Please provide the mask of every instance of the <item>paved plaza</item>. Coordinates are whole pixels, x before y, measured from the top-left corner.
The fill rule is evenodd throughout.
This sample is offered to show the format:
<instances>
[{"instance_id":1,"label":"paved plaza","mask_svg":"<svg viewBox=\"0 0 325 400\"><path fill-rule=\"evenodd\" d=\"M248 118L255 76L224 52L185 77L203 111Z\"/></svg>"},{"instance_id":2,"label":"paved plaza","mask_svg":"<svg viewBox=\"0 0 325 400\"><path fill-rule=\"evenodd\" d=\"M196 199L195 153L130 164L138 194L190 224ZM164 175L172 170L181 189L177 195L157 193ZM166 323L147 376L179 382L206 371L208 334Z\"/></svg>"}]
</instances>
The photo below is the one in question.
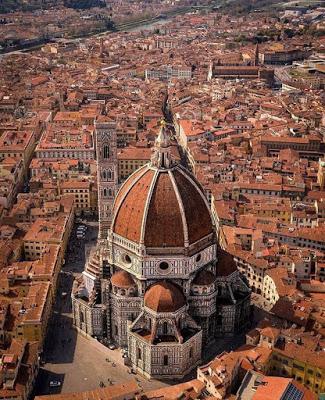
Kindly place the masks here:
<instances>
[{"instance_id":1,"label":"paved plaza","mask_svg":"<svg viewBox=\"0 0 325 400\"><path fill-rule=\"evenodd\" d=\"M149 381L142 377L128 372L129 368L124 365L124 360L119 349L111 350L94 339L86 337L76 332L72 325L71 289L74 277L78 275L83 271L85 263L85 245L96 244L97 230L96 224L91 223L88 229L85 241L78 241L75 237L75 229L73 232L69 244L69 250L66 258L66 262L60 274L59 285L52 317L49 326L47 338L45 345L45 351L42 357L44 364L41 368L35 388L35 394L40 395L57 393L76 392L91 390L99 387L102 382L106 386L111 384L120 383L135 378L144 390L160 388L178 382L176 381L161 381L153 380ZM229 351L244 343L244 334L233 338L223 338L206 349L203 362L205 363L218 354L225 350ZM49 381L61 381L60 387L54 388L49 387ZM185 377L186 380L196 377L196 370L189 376Z\"/></svg>"},{"instance_id":2,"label":"paved plaza","mask_svg":"<svg viewBox=\"0 0 325 400\"><path fill-rule=\"evenodd\" d=\"M59 345L55 346L53 359L44 365L44 370L41 372L42 382L40 386L41 393L46 393L83 391L98 388L102 381L106 386L117 383L121 383L133 378L136 378L141 386L145 389L152 389L164 386L166 383L155 381L148 381L141 377L129 374L127 367L123 365L123 361L119 350L109 350L94 340L86 338L79 334L77 335L73 330L64 330L60 337L71 338L72 342L68 343L66 349ZM54 389L50 390L48 385L50 380L60 380L63 384L60 390ZM73 355L70 350L71 346L73 346Z\"/></svg>"}]
</instances>

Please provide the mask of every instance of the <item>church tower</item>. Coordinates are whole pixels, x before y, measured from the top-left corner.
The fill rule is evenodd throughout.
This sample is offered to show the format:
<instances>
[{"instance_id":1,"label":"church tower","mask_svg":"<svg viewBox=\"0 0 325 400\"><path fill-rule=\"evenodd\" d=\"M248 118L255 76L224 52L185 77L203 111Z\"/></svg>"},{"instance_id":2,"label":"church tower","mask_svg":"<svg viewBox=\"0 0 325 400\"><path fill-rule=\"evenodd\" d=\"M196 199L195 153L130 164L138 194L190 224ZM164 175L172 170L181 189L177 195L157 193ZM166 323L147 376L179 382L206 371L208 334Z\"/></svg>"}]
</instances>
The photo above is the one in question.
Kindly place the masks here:
<instances>
[{"instance_id":1,"label":"church tower","mask_svg":"<svg viewBox=\"0 0 325 400\"><path fill-rule=\"evenodd\" d=\"M321 190L324 190L325 186L325 160L319 159L319 163L317 177L317 181L319 185Z\"/></svg>"},{"instance_id":2,"label":"church tower","mask_svg":"<svg viewBox=\"0 0 325 400\"><path fill-rule=\"evenodd\" d=\"M100 48L99 52L100 54L100 58L103 58L104 52L104 39L102 38L100 38Z\"/></svg>"},{"instance_id":3,"label":"church tower","mask_svg":"<svg viewBox=\"0 0 325 400\"><path fill-rule=\"evenodd\" d=\"M257 42L255 50L254 65L257 66L259 65L259 46Z\"/></svg>"},{"instance_id":4,"label":"church tower","mask_svg":"<svg viewBox=\"0 0 325 400\"><path fill-rule=\"evenodd\" d=\"M96 146L97 164L98 198L99 220L99 239L107 239L108 230L112 220L112 210L113 204L118 188L118 173L117 150L116 123L101 116L95 123Z\"/></svg>"}]
</instances>

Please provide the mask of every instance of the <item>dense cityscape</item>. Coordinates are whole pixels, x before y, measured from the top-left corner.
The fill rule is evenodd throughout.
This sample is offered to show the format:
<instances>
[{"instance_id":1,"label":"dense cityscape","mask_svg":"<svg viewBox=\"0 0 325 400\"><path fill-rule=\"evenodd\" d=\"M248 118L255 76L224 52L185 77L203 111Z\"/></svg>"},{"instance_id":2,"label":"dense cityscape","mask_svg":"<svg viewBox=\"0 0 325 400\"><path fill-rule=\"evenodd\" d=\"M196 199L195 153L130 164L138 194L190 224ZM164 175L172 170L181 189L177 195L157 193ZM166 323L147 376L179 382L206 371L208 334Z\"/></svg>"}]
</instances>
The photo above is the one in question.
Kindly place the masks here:
<instances>
[{"instance_id":1,"label":"dense cityscape","mask_svg":"<svg viewBox=\"0 0 325 400\"><path fill-rule=\"evenodd\" d=\"M233 0L207 1L31 0L3 0L0 11L0 400L223 400L325 400L325 4L321 1Z\"/></svg>"}]
</instances>

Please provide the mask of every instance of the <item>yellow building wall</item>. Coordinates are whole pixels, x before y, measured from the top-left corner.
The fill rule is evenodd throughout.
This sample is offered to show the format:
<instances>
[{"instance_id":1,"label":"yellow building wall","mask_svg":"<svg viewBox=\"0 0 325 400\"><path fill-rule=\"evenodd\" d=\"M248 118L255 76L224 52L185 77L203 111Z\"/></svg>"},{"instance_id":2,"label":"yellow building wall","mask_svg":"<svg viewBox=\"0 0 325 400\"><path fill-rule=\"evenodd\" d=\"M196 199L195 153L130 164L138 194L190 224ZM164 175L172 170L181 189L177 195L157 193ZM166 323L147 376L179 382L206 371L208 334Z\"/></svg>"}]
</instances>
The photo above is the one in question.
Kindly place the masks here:
<instances>
[{"instance_id":1,"label":"yellow building wall","mask_svg":"<svg viewBox=\"0 0 325 400\"><path fill-rule=\"evenodd\" d=\"M122 181L126 179L134 172L142 166L148 163L150 161L148 160L119 160L118 163L118 169L119 181Z\"/></svg>"},{"instance_id":2,"label":"yellow building wall","mask_svg":"<svg viewBox=\"0 0 325 400\"><path fill-rule=\"evenodd\" d=\"M292 377L299 382L303 384L311 390L316 393L321 393L325 392L325 369L318 368L317 366L306 363L302 361L296 359L292 359L288 357L278 353L275 351L270 359L269 371L274 375L278 374L282 376Z\"/></svg>"},{"instance_id":3,"label":"yellow building wall","mask_svg":"<svg viewBox=\"0 0 325 400\"><path fill-rule=\"evenodd\" d=\"M23 336L24 339L28 341L38 341L42 342L43 338L42 331L42 325L39 323L35 324L24 324L22 328Z\"/></svg>"}]
</instances>

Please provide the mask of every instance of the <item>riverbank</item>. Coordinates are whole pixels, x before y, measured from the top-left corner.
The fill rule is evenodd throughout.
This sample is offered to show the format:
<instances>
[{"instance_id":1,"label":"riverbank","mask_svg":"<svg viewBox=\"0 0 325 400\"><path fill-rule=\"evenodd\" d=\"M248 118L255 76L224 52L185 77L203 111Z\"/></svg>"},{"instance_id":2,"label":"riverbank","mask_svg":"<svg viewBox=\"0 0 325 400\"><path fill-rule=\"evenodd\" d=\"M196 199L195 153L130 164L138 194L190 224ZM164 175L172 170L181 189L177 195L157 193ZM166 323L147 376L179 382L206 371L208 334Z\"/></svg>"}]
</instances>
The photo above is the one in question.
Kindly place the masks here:
<instances>
[{"instance_id":1,"label":"riverbank","mask_svg":"<svg viewBox=\"0 0 325 400\"><path fill-rule=\"evenodd\" d=\"M159 22L163 23L167 23L170 19L177 15L185 14L192 11L192 7L180 7L174 10L167 11L164 13L164 17L157 16L151 17L153 18L141 19L121 24L117 24L116 27L118 31L128 31L132 30L146 26L150 27L151 25L159 23Z\"/></svg>"},{"instance_id":2,"label":"riverbank","mask_svg":"<svg viewBox=\"0 0 325 400\"><path fill-rule=\"evenodd\" d=\"M145 29L149 29L157 25L164 24L168 23L174 16L181 15L188 13L195 10L199 10L204 6L198 6L192 7L186 6L188 7L180 7L176 9L167 11L161 16L154 16L150 18L140 18L133 21L117 24L115 30L92 31L86 32L82 35L75 37L71 36L64 39L71 40L81 40L85 38L92 37L99 37L116 32L125 31L135 31ZM56 38L52 38L40 39L39 44L29 45L19 45L1 50L0 55L6 55L17 52L29 52L34 51L40 49L43 45L47 43L54 42L61 38Z\"/></svg>"}]
</instances>

